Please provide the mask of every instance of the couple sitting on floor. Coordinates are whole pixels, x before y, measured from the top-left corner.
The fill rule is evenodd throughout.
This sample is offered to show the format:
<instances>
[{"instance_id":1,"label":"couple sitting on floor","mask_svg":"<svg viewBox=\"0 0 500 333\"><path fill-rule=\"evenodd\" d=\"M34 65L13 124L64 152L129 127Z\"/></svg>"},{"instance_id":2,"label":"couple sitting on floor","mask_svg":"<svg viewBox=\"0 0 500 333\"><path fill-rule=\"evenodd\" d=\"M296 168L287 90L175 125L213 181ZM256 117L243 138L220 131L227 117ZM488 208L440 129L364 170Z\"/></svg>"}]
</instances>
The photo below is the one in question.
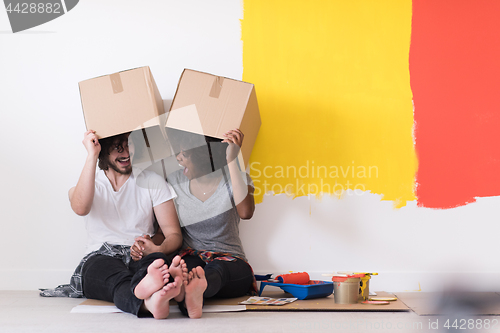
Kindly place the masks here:
<instances>
[{"instance_id":1,"label":"couple sitting on floor","mask_svg":"<svg viewBox=\"0 0 500 333\"><path fill-rule=\"evenodd\" d=\"M88 238L87 253L74 272L69 285L63 285L51 290L42 290L41 296L85 297L113 302L121 310L140 316L152 316L158 319L168 318L170 299L176 300L182 313L191 318L201 318L204 299L214 297L236 297L244 295L255 288L253 272L245 256L239 235L239 221L252 217L254 211L253 184L249 176L240 170L236 159L243 140L243 133L237 129L226 133L223 141L170 129L169 136L181 169L167 176L168 182L154 172L145 170L138 174L131 172L134 153L133 135L127 133L99 140L92 129L84 134L83 143L88 153L82 172L76 186L70 189L69 196L72 209L79 215L84 216Z\"/></svg>"}]
</instances>

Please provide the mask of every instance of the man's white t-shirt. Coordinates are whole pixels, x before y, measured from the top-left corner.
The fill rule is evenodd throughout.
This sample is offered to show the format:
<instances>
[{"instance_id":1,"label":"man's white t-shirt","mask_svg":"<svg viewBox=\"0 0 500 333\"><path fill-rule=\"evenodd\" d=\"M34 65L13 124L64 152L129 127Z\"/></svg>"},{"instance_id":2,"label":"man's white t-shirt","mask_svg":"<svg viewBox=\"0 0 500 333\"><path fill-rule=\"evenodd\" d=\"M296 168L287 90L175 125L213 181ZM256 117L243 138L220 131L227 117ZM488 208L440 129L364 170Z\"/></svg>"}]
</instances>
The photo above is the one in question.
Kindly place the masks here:
<instances>
[{"instance_id":1,"label":"man's white t-shirt","mask_svg":"<svg viewBox=\"0 0 500 333\"><path fill-rule=\"evenodd\" d=\"M98 170L96 174L94 199L89 214L85 216L85 223L88 235L87 248L87 253L98 250L104 242L111 244L133 246L136 237L146 234L150 235L154 234L154 216L153 207L175 198L176 194L172 187L161 177L155 173L147 170L142 171L136 178L133 172L123 186L116 193L103 170Z\"/></svg>"}]
</instances>

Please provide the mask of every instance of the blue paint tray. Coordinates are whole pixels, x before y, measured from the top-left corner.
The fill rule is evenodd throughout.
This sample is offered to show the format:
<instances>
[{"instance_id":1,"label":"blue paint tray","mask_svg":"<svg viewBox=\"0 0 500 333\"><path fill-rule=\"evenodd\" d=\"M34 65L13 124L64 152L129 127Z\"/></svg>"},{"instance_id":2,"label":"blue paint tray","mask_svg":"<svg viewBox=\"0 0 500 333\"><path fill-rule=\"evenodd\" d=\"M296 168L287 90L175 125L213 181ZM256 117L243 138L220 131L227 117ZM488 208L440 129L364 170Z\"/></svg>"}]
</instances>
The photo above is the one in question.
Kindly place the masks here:
<instances>
[{"instance_id":1,"label":"blue paint tray","mask_svg":"<svg viewBox=\"0 0 500 333\"><path fill-rule=\"evenodd\" d=\"M276 282L270 282L262 281L260 285L259 297L262 293L264 288L269 285L270 286L279 287L284 291L291 294L296 298L300 300L317 298L326 297L333 293L333 282L324 281L316 280L310 280L308 284L291 284Z\"/></svg>"}]
</instances>

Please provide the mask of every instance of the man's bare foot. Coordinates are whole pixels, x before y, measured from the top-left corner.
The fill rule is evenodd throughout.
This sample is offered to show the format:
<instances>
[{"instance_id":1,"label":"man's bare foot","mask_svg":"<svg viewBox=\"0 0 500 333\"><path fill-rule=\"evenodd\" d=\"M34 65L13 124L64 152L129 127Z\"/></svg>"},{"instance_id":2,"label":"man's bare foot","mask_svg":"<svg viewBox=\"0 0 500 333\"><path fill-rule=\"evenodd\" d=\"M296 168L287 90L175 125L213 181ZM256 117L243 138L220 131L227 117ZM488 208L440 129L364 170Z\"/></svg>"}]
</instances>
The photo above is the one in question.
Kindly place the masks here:
<instances>
[{"instance_id":1,"label":"man's bare foot","mask_svg":"<svg viewBox=\"0 0 500 333\"><path fill-rule=\"evenodd\" d=\"M134 291L135 296L140 299L146 299L152 296L156 292L160 290L168 283L169 279L169 272L168 268L163 259L157 259L147 267L147 274L139 283L135 288Z\"/></svg>"},{"instance_id":2,"label":"man's bare foot","mask_svg":"<svg viewBox=\"0 0 500 333\"><path fill-rule=\"evenodd\" d=\"M203 294L207 287L207 282L205 277L205 273L202 267L198 266L189 271L187 286L186 284L185 289L185 301L186 307L189 317L194 319L202 317L203 298Z\"/></svg>"},{"instance_id":3,"label":"man's bare foot","mask_svg":"<svg viewBox=\"0 0 500 333\"><path fill-rule=\"evenodd\" d=\"M184 289L184 285L187 280L188 273L187 268L187 266L184 261L180 256L175 256L173 259L171 264L169 268L169 272L171 276L175 279L177 276L181 277L182 282L181 287L181 289L179 295L175 297L176 302L181 302L184 298L185 293Z\"/></svg>"},{"instance_id":4,"label":"man's bare foot","mask_svg":"<svg viewBox=\"0 0 500 333\"><path fill-rule=\"evenodd\" d=\"M176 277L173 282L167 284L162 288L154 293L148 298L144 300L144 307L152 314L155 319L166 319L169 314L169 303L171 299L175 297L179 294L182 283L182 279L180 277Z\"/></svg>"}]
</instances>

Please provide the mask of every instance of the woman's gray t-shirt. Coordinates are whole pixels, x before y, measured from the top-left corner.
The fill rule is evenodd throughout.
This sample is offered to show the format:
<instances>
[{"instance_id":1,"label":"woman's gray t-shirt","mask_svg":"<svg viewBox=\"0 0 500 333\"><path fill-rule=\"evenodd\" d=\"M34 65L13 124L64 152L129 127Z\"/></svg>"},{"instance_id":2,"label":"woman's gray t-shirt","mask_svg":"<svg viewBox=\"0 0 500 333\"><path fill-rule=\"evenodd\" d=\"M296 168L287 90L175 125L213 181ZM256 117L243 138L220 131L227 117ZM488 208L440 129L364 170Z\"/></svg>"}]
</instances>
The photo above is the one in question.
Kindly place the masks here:
<instances>
[{"instance_id":1,"label":"woman's gray t-shirt","mask_svg":"<svg viewBox=\"0 0 500 333\"><path fill-rule=\"evenodd\" d=\"M212 196L203 202L191 194L189 187L189 179L183 174L183 170L179 170L166 177L168 181L174 188L178 198L174 200L182 230L183 236L183 249L188 247L198 250L205 250L219 252L230 253L246 260L245 254L243 248L239 235L239 228L240 218L236 209L232 195L232 189L231 182L222 178ZM247 184L253 187L253 183L248 174L242 172L243 178ZM215 172L215 176L222 175L221 169ZM229 173L226 167L225 174L229 178Z\"/></svg>"}]
</instances>

